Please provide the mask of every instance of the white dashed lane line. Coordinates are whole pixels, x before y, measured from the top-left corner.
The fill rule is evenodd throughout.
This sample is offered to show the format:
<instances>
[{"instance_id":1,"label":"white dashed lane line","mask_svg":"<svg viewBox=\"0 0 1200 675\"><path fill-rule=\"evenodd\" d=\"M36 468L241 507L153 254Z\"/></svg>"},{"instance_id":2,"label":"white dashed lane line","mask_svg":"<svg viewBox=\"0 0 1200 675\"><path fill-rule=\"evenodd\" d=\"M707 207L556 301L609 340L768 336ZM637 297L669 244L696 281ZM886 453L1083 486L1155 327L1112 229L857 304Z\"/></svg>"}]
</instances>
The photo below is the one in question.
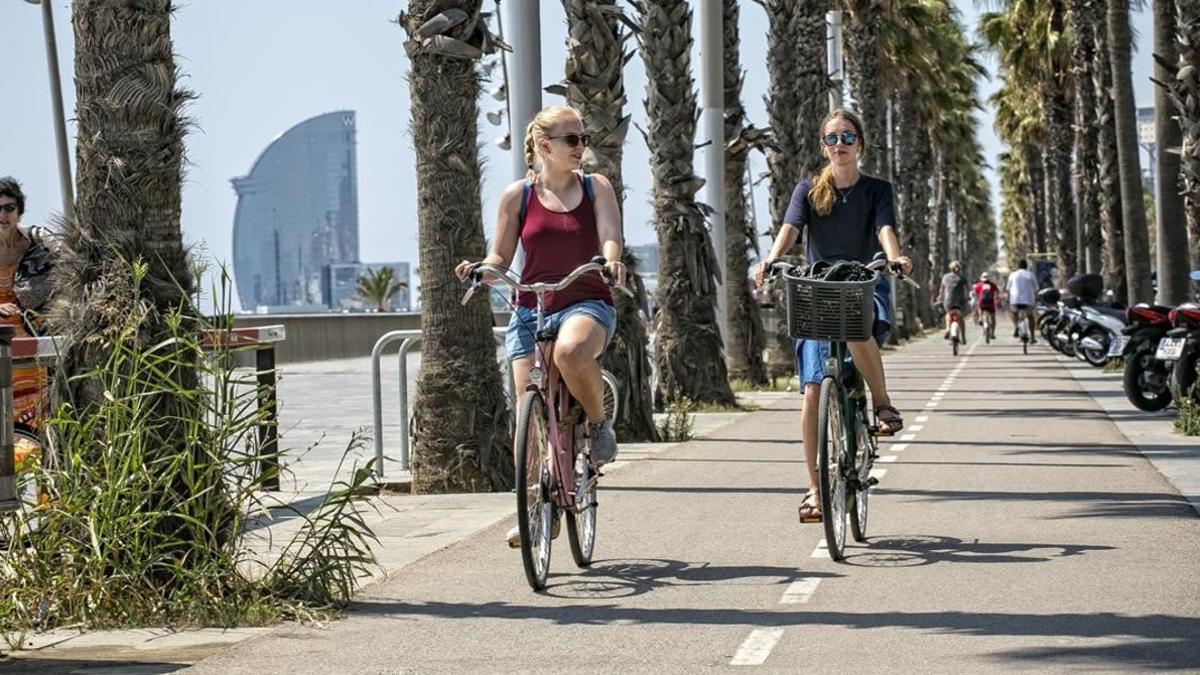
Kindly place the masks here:
<instances>
[{"instance_id":1,"label":"white dashed lane line","mask_svg":"<svg viewBox=\"0 0 1200 675\"><path fill-rule=\"evenodd\" d=\"M792 582L785 591L780 601L780 604L801 604L807 602L811 597L815 591L820 581L820 578L801 578Z\"/></svg>"},{"instance_id":2,"label":"white dashed lane line","mask_svg":"<svg viewBox=\"0 0 1200 675\"><path fill-rule=\"evenodd\" d=\"M760 665L764 663L784 633L784 628L760 628L752 631L739 648L731 661L729 665Z\"/></svg>"}]
</instances>

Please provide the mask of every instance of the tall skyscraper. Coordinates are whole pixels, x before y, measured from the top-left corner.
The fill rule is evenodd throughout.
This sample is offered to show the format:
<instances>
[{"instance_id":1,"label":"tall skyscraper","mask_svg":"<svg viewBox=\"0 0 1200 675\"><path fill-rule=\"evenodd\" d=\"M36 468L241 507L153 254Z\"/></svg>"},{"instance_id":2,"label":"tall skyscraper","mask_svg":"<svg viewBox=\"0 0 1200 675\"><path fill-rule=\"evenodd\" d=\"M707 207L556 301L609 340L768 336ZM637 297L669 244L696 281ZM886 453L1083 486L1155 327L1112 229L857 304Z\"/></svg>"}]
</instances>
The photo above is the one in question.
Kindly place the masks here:
<instances>
[{"instance_id":1,"label":"tall skyscraper","mask_svg":"<svg viewBox=\"0 0 1200 675\"><path fill-rule=\"evenodd\" d=\"M328 264L359 262L355 112L337 111L310 118L281 134L259 155L248 174L231 180L238 197L233 232L233 271L242 308L250 311L264 306L273 311L322 305L322 278Z\"/></svg>"}]
</instances>

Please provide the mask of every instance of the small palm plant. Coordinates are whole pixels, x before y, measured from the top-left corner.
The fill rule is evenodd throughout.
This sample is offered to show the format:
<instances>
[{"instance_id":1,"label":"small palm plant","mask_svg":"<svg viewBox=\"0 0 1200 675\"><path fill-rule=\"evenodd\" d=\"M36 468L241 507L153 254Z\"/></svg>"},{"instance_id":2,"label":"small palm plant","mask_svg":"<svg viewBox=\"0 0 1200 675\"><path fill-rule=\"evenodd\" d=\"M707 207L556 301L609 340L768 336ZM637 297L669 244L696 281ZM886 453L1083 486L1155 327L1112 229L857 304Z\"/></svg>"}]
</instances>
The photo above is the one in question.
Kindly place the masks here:
<instances>
[{"instance_id":1,"label":"small palm plant","mask_svg":"<svg viewBox=\"0 0 1200 675\"><path fill-rule=\"evenodd\" d=\"M357 278L357 288L358 294L361 298L374 304L379 312L389 311L392 298L401 291L408 288L408 284L395 278L395 270L390 267L384 267L378 270L368 269L366 274Z\"/></svg>"}]
</instances>

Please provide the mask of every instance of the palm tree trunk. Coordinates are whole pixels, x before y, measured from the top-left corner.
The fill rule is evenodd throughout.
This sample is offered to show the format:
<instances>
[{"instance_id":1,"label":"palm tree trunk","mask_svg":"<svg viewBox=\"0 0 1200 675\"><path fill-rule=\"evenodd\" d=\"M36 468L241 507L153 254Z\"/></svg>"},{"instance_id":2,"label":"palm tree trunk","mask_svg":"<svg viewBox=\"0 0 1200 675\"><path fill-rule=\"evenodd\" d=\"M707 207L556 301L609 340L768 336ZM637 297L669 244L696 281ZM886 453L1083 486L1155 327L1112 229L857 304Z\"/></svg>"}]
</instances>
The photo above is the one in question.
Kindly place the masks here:
<instances>
[{"instance_id":1,"label":"palm tree trunk","mask_svg":"<svg viewBox=\"0 0 1200 675\"><path fill-rule=\"evenodd\" d=\"M73 6L78 133L75 213L64 229L65 254L60 257L56 279L65 314L56 323L69 333L62 366L68 374L82 374L104 363L108 356L90 337L111 334L111 325L137 313L143 302L154 308L137 336L145 348L170 336L165 314L175 309L191 316L190 298L196 283L183 246L180 219L184 137L189 123L180 110L193 95L177 87L177 75L171 39L171 1L151 0L133 6L102 0L76 0ZM85 406L100 401L103 394L94 377L69 380L75 405ZM132 294L120 293L111 285L132 274L128 266L137 260L147 265L146 279ZM197 385L195 369L177 363L173 376L188 393ZM180 401L159 400L163 419L173 419L187 403ZM172 437L173 425L162 425L162 447L176 448L182 440Z\"/></svg>"},{"instance_id":2,"label":"palm tree trunk","mask_svg":"<svg viewBox=\"0 0 1200 675\"><path fill-rule=\"evenodd\" d=\"M947 268L951 258L951 249L947 187L948 178L947 174L948 170L945 152L940 146L935 146L930 149L935 159L935 174L934 203L932 215L933 221L933 260L932 265L934 270L942 270Z\"/></svg>"},{"instance_id":3,"label":"palm tree trunk","mask_svg":"<svg viewBox=\"0 0 1200 675\"><path fill-rule=\"evenodd\" d=\"M1047 188L1045 204L1048 210L1048 230L1054 237L1057 265L1064 280L1076 275L1078 264L1076 226L1073 204L1074 200L1070 180L1073 137L1071 133L1071 111L1066 95L1069 82L1060 76L1055 76L1048 84L1043 97L1047 129L1044 161Z\"/></svg>"},{"instance_id":4,"label":"palm tree trunk","mask_svg":"<svg viewBox=\"0 0 1200 675\"><path fill-rule=\"evenodd\" d=\"M490 308L484 294L466 306L460 304L462 287L452 271L457 261L485 256L480 197L481 180L477 141L479 79L477 57L469 48L486 28L480 16L481 0L414 0L398 20L410 39L404 44L410 58L411 132L417 157L417 195L422 305L422 358L413 413L413 492L501 491L511 488L513 472L507 402L496 360ZM421 25L448 9L459 9L470 18L446 30L438 42L417 34ZM442 50L449 40L461 45L458 51Z\"/></svg>"},{"instance_id":5,"label":"palm tree trunk","mask_svg":"<svg viewBox=\"0 0 1200 675\"><path fill-rule=\"evenodd\" d=\"M1031 229L1030 241L1036 253L1043 253L1047 252L1046 224L1047 218L1045 199L1045 188L1046 182L1043 158L1036 148L1029 144L1024 144L1022 149L1024 156L1027 173L1031 216L1029 222Z\"/></svg>"},{"instance_id":6,"label":"palm tree trunk","mask_svg":"<svg viewBox=\"0 0 1200 675\"><path fill-rule=\"evenodd\" d=\"M646 102L648 128L646 138L651 158L659 263L657 298L660 311L657 363L664 396L669 402L685 397L693 401L732 405L736 402L727 379L721 336L716 323L717 263L701 206L695 200L695 194L704 182L692 172L697 113L696 98L690 67L692 12L686 0L644 0L633 4L639 15L641 53L648 80Z\"/></svg>"},{"instance_id":7,"label":"palm tree trunk","mask_svg":"<svg viewBox=\"0 0 1200 675\"><path fill-rule=\"evenodd\" d=\"M767 110L776 147L768 154L768 165L771 176L770 203L772 218L771 233L774 237L779 231L794 189L802 178L814 174L820 164L817 126L827 111L829 82L826 70L825 15L828 4L823 0L763 0L769 24L767 61L770 83ZM770 326L767 337L769 359L768 370L771 378L794 371L793 341L786 336L786 321L781 294L776 291L773 316L764 317L764 323ZM798 241L798 250L803 252L804 242Z\"/></svg>"},{"instance_id":8,"label":"palm tree trunk","mask_svg":"<svg viewBox=\"0 0 1200 675\"><path fill-rule=\"evenodd\" d=\"M749 279L749 251L758 251L757 236L747 209L747 187L745 178L748 154L757 145L756 140L762 137L762 132L747 125L741 99L744 74L740 62L739 9L737 0L723 0L724 128L726 142L724 188L726 200L725 227L725 251L727 276L725 285L727 316L726 355L730 378L764 386L768 380L763 354L765 342L759 307L753 295Z\"/></svg>"},{"instance_id":9,"label":"palm tree trunk","mask_svg":"<svg viewBox=\"0 0 1200 675\"><path fill-rule=\"evenodd\" d=\"M1129 303L1153 301L1150 273L1148 237L1143 199L1131 70L1131 54L1132 40L1129 22L1129 0L1108 0L1107 22L1109 37L1109 49L1113 79L1113 92L1122 203L1125 240L1125 261L1127 274Z\"/></svg>"},{"instance_id":10,"label":"palm tree trunk","mask_svg":"<svg viewBox=\"0 0 1200 675\"><path fill-rule=\"evenodd\" d=\"M925 293L913 293L910 297L909 308L925 327L933 324L930 299L937 287L931 287L931 280L937 272L932 268L930 256L929 195L928 178L933 170L928 144L923 141L925 134L917 132L921 127L914 103L901 94L897 99L899 129L896 174L902 177L902 183L895 187L904 194L901 200L903 210L899 218L905 225L900 232L902 249L908 252L913 262L913 277L924 289Z\"/></svg>"},{"instance_id":11,"label":"palm tree trunk","mask_svg":"<svg viewBox=\"0 0 1200 675\"><path fill-rule=\"evenodd\" d=\"M1200 71L1200 53L1196 50L1200 42L1200 0L1177 0L1176 38L1178 58L1166 71L1167 78L1161 80L1167 87L1183 128L1181 136L1181 185L1187 224L1189 247L1189 267L1194 270L1200 270L1200 80L1195 74Z\"/></svg>"},{"instance_id":12,"label":"palm tree trunk","mask_svg":"<svg viewBox=\"0 0 1200 675\"><path fill-rule=\"evenodd\" d=\"M1181 147L1182 133L1179 124L1174 118L1178 111L1171 103L1169 93L1164 87L1155 86L1155 144L1161 151L1156 153L1156 198L1158 282L1157 301L1161 304L1175 305L1190 300L1189 262L1187 252L1188 231L1183 199L1180 193L1181 173L1181 156L1173 149ZM1160 82L1166 81L1173 71L1178 59L1175 6L1174 0L1153 0L1155 55L1156 59L1155 78ZM1188 47L1194 52L1199 46L1193 44Z\"/></svg>"},{"instance_id":13,"label":"palm tree trunk","mask_svg":"<svg viewBox=\"0 0 1200 675\"><path fill-rule=\"evenodd\" d=\"M1101 229L1103 234L1102 265L1106 288L1113 291L1117 302L1125 305L1128 300L1128 285L1124 254L1124 226L1114 107L1112 96L1112 72L1107 24L1104 20L1107 0L1085 0L1085 8L1094 27L1094 58L1093 80L1095 99L1094 115L1097 134L1097 174Z\"/></svg>"},{"instance_id":14,"label":"palm tree trunk","mask_svg":"<svg viewBox=\"0 0 1200 675\"><path fill-rule=\"evenodd\" d=\"M620 12L613 0L563 0L569 34L566 70L567 102L582 113L586 127L593 140L585 159L585 170L605 175L610 180L618 196L618 203L623 205L622 155L631 117L623 112L626 100L623 82L623 68L627 52L625 44L631 34L622 27ZM601 359L602 366L614 374L621 384L620 418L615 423L620 441L657 441L657 431L653 419L653 397L650 388L650 357L647 348L645 317L638 311L647 306L645 286L636 272L638 260L624 245L622 258L630 271L629 280L635 295L632 300L622 293L614 294L617 313L617 333Z\"/></svg>"},{"instance_id":15,"label":"palm tree trunk","mask_svg":"<svg viewBox=\"0 0 1200 675\"><path fill-rule=\"evenodd\" d=\"M871 0L852 0L847 3L849 11L845 25L845 50L846 68L851 92L864 125L864 131L870 148L862 160L862 170L870 176L885 176L888 137L886 133L886 110L878 80L881 18L879 14L879 5Z\"/></svg>"},{"instance_id":16,"label":"palm tree trunk","mask_svg":"<svg viewBox=\"0 0 1200 675\"><path fill-rule=\"evenodd\" d=\"M1098 192L1098 129L1094 121L1095 95L1093 82L1095 61L1094 17L1087 10L1085 0L1071 0L1070 17L1073 32L1072 51L1072 71L1074 79L1075 108L1075 133L1074 137L1076 218L1082 256L1079 261L1082 268L1089 273L1101 272L1100 202Z\"/></svg>"}]
</instances>

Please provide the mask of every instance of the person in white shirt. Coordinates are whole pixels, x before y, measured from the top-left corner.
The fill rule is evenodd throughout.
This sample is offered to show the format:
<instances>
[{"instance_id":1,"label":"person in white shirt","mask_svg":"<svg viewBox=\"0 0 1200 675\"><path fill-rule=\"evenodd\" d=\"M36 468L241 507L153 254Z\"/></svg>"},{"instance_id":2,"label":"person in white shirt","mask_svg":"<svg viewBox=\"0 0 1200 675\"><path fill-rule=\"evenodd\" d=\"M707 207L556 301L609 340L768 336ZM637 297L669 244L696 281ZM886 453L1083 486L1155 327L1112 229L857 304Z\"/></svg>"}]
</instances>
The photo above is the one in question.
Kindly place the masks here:
<instances>
[{"instance_id":1,"label":"person in white shirt","mask_svg":"<svg viewBox=\"0 0 1200 675\"><path fill-rule=\"evenodd\" d=\"M1013 332L1014 337L1018 337L1018 327L1019 313L1025 313L1029 318L1030 326L1034 326L1034 319L1032 309L1035 305L1038 286L1036 278L1033 273L1028 270L1028 263L1024 258L1018 261L1018 269L1009 275L1006 286L1006 300L1009 306L1014 327ZM1032 334L1031 341L1036 341Z\"/></svg>"}]
</instances>

